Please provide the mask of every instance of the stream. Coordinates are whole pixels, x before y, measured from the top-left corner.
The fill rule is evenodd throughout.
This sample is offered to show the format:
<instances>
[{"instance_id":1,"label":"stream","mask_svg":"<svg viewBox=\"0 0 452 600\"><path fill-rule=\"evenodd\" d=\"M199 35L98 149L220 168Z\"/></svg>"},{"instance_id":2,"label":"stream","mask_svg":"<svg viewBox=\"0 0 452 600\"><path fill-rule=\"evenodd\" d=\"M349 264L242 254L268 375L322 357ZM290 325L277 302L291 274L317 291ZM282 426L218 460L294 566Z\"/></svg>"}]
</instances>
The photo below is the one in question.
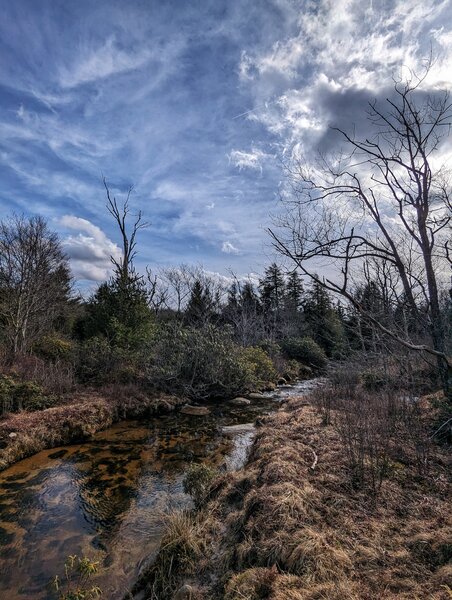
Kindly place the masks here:
<instances>
[{"instance_id":1,"label":"stream","mask_svg":"<svg viewBox=\"0 0 452 600\"><path fill-rule=\"evenodd\" d=\"M183 491L183 479L191 462L203 462L222 469L237 469L244 465L254 434L252 424L257 417L275 411L284 397L306 393L316 385L316 379L280 388L245 407L237 407L228 402L211 403L209 416L191 416L177 413L139 421L123 421L95 435L87 442L44 451L17 463L0 474L0 599L11 600L50 600L56 597L49 589L49 582L56 574L63 575L64 561L71 554L86 555L101 562L101 574L94 579L109 600L121 600L135 580L140 569L158 550L163 531L165 512L191 507L191 499ZM229 427L243 424L251 424L247 427Z\"/></svg>"}]
</instances>

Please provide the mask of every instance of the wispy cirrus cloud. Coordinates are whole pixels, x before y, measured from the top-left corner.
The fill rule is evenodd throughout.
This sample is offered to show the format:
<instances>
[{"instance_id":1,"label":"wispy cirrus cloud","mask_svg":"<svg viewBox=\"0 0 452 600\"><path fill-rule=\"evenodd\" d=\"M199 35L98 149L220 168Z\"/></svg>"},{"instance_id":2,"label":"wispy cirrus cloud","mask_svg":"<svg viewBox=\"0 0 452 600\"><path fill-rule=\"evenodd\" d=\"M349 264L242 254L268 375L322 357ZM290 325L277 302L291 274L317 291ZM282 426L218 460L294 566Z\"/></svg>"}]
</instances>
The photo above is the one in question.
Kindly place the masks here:
<instances>
[{"instance_id":1,"label":"wispy cirrus cloud","mask_svg":"<svg viewBox=\"0 0 452 600\"><path fill-rule=\"evenodd\" d=\"M234 246L230 241L224 241L222 245L222 252L228 254L239 254L239 249Z\"/></svg>"},{"instance_id":2,"label":"wispy cirrus cloud","mask_svg":"<svg viewBox=\"0 0 452 600\"><path fill-rule=\"evenodd\" d=\"M452 68L452 18L449 0L367 2L355 0L270 0L262 4L252 0L206 1L195 5L172 0L152 3L130 0L126 7L121 0L68 3L17 1L5 4L0 27L0 205L5 213L12 209L53 218L71 250L74 270L91 282L108 274L108 257L117 234L107 214L101 176L107 175L119 199L131 184L135 184L132 206L143 211L152 226L141 234L139 261L146 263L202 262L212 273L231 268L237 271L260 270L267 261L265 226L276 206L282 176L279 159L295 153L313 156L318 149L334 149L336 142L329 131L329 124L355 124L365 132L365 103L384 94L395 76L419 67L432 46L437 60L424 85L430 90L449 85ZM68 215L81 219L74 229L62 220ZM75 256L82 251L84 242L90 253L85 262Z\"/></svg>"},{"instance_id":3,"label":"wispy cirrus cloud","mask_svg":"<svg viewBox=\"0 0 452 600\"><path fill-rule=\"evenodd\" d=\"M248 169L260 171L262 174L264 160L271 158L270 155L256 148L252 148L250 151L236 150L232 150L229 156L229 162L240 170L244 169Z\"/></svg>"},{"instance_id":4,"label":"wispy cirrus cloud","mask_svg":"<svg viewBox=\"0 0 452 600\"><path fill-rule=\"evenodd\" d=\"M89 47L84 47L78 48L73 60L73 64L69 67L61 67L59 74L60 84L62 88L70 88L121 73L138 69L144 65L151 57L151 52L150 48L142 48L137 51L131 50L127 51L119 47L115 36L109 36L102 45L96 48Z\"/></svg>"}]
</instances>

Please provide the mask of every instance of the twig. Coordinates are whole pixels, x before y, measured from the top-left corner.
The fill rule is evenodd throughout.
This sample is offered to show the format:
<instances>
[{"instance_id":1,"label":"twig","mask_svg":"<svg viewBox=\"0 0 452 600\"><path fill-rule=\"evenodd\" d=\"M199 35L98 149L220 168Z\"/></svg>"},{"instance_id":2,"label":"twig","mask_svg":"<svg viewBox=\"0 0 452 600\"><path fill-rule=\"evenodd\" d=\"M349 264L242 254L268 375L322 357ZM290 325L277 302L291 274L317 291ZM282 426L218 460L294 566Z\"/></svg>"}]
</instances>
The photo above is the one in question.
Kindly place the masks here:
<instances>
[{"instance_id":1,"label":"twig","mask_svg":"<svg viewBox=\"0 0 452 600\"><path fill-rule=\"evenodd\" d=\"M452 421L452 418L450 418L440 426L430 437L430 439L433 439L436 435L438 433L449 423Z\"/></svg>"}]
</instances>

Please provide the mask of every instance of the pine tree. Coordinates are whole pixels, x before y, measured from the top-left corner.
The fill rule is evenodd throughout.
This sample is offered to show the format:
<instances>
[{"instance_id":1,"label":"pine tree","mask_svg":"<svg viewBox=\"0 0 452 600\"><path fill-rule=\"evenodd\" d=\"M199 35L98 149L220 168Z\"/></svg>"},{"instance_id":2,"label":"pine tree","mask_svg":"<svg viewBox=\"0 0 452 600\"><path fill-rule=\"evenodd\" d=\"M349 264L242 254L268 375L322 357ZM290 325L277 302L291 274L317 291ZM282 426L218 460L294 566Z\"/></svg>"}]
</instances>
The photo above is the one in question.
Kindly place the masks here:
<instances>
[{"instance_id":1,"label":"pine tree","mask_svg":"<svg viewBox=\"0 0 452 600\"><path fill-rule=\"evenodd\" d=\"M285 301L286 307L292 315L296 314L300 309L302 300L303 290L303 286L302 281L296 270L289 274L286 285Z\"/></svg>"},{"instance_id":2,"label":"pine tree","mask_svg":"<svg viewBox=\"0 0 452 600\"><path fill-rule=\"evenodd\" d=\"M214 312L215 302L209 288L202 283L199 279L196 279L191 288L190 298L185 313L185 321L189 324L195 326L201 326L210 320Z\"/></svg>"},{"instance_id":3,"label":"pine tree","mask_svg":"<svg viewBox=\"0 0 452 600\"><path fill-rule=\"evenodd\" d=\"M264 276L259 283L259 288L264 315L268 338L273 339L280 337L284 306L285 290L285 280L281 269L276 263L272 263L264 272Z\"/></svg>"},{"instance_id":4,"label":"pine tree","mask_svg":"<svg viewBox=\"0 0 452 600\"><path fill-rule=\"evenodd\" d=\"M315 282L306 295L306 298L303 304L303 315L307 334L311 337L325 350L326 354L330 357L339 351L343 341L343 331L342 324L332 305L331 300L326 290L319 283Z\"/></svg>"},{"instance_id":5,"label":"pine tree","mask_svg":"<svg viewBox=\"0 0 452 600\"><path fill-rule=\"evenodd\" d=\"M263 304L266 310L273 311L278 311L282 308L285 291L285 283L284 276L281 269L276 263L272 263L264 272L264 276L259 283L259 288Z\"/></svg>"}]
</instances>

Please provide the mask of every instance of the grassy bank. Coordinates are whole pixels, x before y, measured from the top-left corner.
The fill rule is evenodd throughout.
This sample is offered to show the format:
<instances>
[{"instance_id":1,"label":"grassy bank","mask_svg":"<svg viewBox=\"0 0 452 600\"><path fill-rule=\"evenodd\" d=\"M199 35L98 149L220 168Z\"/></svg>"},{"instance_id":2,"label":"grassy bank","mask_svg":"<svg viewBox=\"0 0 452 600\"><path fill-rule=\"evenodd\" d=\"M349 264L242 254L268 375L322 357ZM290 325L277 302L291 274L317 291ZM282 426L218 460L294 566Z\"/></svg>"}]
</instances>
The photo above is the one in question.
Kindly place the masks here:
<instances>
[{"instance_id":1,"label":"grassy bank","mask_svg":"<svg viewBox=\"0 0 452 600\"><path fill-rule=\"evenodd\" d=\"M24 411L12 414L0 421L0 471L16 462L42 450L87 439L95 433L109 427L115 422L122 419L135 418L146 415L154 415L172 411L184 401L174 396L160 395L146 395L132 386L113 386L91 391L86 389L79 394L75 393L66 399L64 404L43 410L31 412Z\"/></svg>"},{"instance_id":2,"label":"grassy bank","mask_svg":"<svg viewBox=\"0 0 452 600\"><path fill-rule=\"evenodd\" d=\"M430 437L438 410L436 398L414 403L380 394L366 395L362 389L344 391L332 389L320 391L307 401L303 399L293 400L281 411L267 419L259 431L247 466L243 471L221 477L212 486L207 503L197 512L177 514L170 518L159 556L137 586L141 598L189 600L299 600L450 599L452 595L452 518L450 500L450 456L446 444L438 445Z\"/></svg>"}]
</instances>

